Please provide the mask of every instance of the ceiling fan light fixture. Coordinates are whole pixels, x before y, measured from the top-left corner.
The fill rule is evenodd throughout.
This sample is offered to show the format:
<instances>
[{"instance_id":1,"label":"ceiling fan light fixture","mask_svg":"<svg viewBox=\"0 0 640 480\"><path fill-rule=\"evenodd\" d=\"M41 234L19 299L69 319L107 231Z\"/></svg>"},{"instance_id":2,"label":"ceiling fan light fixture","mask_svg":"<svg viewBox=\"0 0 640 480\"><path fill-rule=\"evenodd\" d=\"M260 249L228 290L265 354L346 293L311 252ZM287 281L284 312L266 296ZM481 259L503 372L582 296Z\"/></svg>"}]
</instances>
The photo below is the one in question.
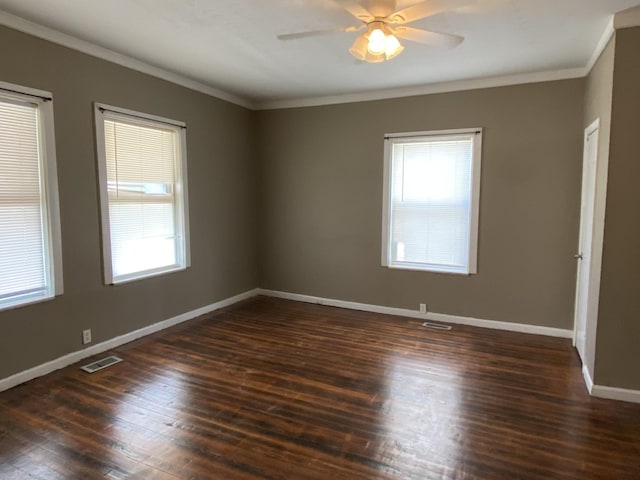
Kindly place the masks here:
<instances>
[{"instance_id":1,"label":"ceiling fan light fixture","mask_svg":"<svg viewBox=\"0 0 640 480\"><path fill-rule=\"evenodd\" d=\"M385 38L385 49L379 53L371 53L368 47L369 43L369 37L368 32L357 37L349 50L350 54L357 59L369 63L379 63L392 58L400 53L404 49L398 42L399 48L395 48L391 53L387 47L388 43Z\"/></svg>"},{"instance_id":2,"label":"ceiling fan light fixture","mask_svg":"<svg viewBox=\"0 0 640 480\"><path fill-rule=\"evenodd\" d=\"M366 32L357 38L350 50L351 54L358 59L363 60L369 63L377 63L394 58L402 52L404 48L388 26L384 22L378 21L370 23Z\"/></svg>"}]
</instances>

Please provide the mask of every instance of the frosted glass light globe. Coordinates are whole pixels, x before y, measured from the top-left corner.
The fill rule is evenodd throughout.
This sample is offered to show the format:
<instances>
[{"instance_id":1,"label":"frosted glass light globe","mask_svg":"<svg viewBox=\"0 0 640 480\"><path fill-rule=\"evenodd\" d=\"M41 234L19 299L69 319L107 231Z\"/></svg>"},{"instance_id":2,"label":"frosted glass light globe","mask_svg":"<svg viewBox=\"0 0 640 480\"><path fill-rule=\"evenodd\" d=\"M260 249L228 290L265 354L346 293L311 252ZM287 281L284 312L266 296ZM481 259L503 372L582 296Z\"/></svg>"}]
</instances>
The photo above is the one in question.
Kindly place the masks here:
<instances>
[{"instance_id":1,"label":"frosted glass light globe","mask_svg":"<svg viewBox=\"0 0 640 480\"><path fill-rule=\"evenodd\" d=\"M386 37L384 33L381 29L375 28L369 36L368 50L371 54L375 55L379 55L384 53L386 49Z\"/></svg>"}]
</instances>

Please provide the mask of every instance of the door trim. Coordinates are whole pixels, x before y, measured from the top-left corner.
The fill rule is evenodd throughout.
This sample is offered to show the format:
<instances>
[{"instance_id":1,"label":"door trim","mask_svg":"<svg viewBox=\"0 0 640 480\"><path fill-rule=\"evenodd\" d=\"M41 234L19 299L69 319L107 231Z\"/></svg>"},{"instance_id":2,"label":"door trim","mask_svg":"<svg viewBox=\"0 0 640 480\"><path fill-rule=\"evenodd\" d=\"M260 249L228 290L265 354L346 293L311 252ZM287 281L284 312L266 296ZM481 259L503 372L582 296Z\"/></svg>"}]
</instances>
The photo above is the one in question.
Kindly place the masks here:
<instances>
[{"instance_id":1,"label":"door trim","mask_svg":"<svg viewBox=\"0 0 640 480\"><path fill-rule=\"evenodd\" d=\"M588 301L586 311L585 354L583 361L583 366L589 378L593 379L594 375L598 313L602 263L607 186L609 153L607 141L605 154L601 155L601 147L604 138L599 130L598 143L596 153L596 164L592 236L590 266L590 273L588 283ZM584 130L583 147L583 166L587 138L601 126L599 117ZM578 308L574 308L574 331L573 340L575 346L577 333L577 323L576 315ZM578 292L576 287L576 299L575 306L577 307ZM578 273L576 268L576 283Z\"/></svg>"}]
</instances>

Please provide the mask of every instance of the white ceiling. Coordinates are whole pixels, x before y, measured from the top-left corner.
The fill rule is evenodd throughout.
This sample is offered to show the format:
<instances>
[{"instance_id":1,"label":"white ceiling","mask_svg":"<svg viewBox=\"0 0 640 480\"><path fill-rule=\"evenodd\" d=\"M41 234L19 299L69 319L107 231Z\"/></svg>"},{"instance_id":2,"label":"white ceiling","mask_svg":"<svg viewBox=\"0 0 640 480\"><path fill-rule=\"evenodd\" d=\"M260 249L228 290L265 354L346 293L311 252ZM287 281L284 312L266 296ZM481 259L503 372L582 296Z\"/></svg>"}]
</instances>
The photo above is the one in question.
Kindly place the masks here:
<instances>
[{"instance_id":1,"label":"white ceiling","mask_svg":"<svg viewBox=\"0 0 640 480\"><path fill-rule=\"evenodd\" d=\"M357 33L348 33L284 42L276 38L278 34L358 24L353 17L331 0L0 0L0 9L9 14L2 23L12 25L6 18L13 15L144 62L230 94L256 105L275 104L298 99L354 94L385 89L409 88L445 82L546 72L570 73L585 67L610 23L612 14L640 4L640 0L449 0L453 7L449 12L415 22L411 26L462 35L466 40L459 47L449 50L405 42L405 51L395 59L381 64L359 63L347 52ZM420 0L397 0L398 8L413 4Z\"/></svg>"}]
</instances>

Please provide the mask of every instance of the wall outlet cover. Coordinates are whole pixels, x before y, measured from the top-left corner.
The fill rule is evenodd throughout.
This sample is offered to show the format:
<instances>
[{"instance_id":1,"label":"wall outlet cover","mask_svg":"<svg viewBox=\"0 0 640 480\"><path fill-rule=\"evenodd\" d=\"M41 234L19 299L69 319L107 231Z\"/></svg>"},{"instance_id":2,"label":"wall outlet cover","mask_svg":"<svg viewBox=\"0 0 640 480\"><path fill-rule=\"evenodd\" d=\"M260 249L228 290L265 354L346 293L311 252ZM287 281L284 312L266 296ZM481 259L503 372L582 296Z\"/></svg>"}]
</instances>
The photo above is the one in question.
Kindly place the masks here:
<instances>
[{"instance_id":1,"label":"wall outlet cover","mask_svg":"<svg viewBox=\"0 0 640 480\"><path fill-rule=\"evenodd\" d=\"M82 335L83 340L83 344L86 344L91 343L92 339L91 334L91 329L86 329L88 330L83 330Z\"/></svg>"}]
</instances>

